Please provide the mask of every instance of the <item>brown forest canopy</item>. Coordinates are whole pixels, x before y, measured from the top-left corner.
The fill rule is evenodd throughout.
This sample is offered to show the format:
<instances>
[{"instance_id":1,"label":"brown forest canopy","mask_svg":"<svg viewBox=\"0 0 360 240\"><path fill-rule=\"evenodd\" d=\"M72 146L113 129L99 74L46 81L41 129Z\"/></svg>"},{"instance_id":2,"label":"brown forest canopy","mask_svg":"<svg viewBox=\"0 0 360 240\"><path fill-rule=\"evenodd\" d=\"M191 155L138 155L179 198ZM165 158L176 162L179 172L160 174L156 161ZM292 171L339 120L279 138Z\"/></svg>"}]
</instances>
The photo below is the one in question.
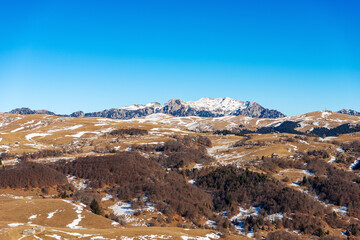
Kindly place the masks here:
<instances>
[{"instance_id":1,"label":"brown forest canopy","mask_svg":"<svg viewBox=\"0 0 360 240\"><path fill-rule=\"evenodd\" d=\"M67 182L65 175L59 172L44 164L29 162L24 162L11 167L5 167L0 170L0 187L3 188L9 187L14 188L41 187L46 187L66 184Z\"/></svg>"},{"instance_id":2,"label":"brown forest canopy","mask_svg":"<svg viewBox=\"0 0 360 240\"><path fill-rule=\"evenodd\" d=\"M128 201L146 195L150 201L154 203L158 209L171 216L176 213L194 220L202 216L210 216L212 208L211 196L200 189L186 182L184 176L174 171L167 172L159 163L151 159L148 159L135 152L121 152L117 154L109 156L97 156L80 158L68 163L62 162L55 163L54 167L61 172L90 180L90 186L94 188L102 188L106 186L111 194L118 195L120 199Z\"/></svg>"}]
</instances>

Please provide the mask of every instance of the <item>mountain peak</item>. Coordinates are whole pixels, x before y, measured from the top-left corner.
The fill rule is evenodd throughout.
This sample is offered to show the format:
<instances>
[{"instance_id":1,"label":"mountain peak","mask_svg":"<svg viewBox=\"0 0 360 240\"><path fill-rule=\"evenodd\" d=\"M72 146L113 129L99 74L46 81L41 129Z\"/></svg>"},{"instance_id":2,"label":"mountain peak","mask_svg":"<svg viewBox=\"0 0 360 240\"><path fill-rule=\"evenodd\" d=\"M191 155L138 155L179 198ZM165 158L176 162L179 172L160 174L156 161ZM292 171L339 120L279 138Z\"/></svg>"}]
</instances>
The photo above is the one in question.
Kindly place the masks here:
<instances>
[{"instance_id":1,"label":"mountain peak","mask_svg":"<svg viewBox=\"0 0 360 240\"><path fill-rule=\"evenodd\" d=\"M245 116L257 118L275 118L284 117L285 115L275 110L270 110L265 108L254 102L245 101L245 102L227 97L217 98L203 97L196 101L185 101L178 99L171 99L162 105L156 102L152 102L144 105L139 104L135 104L128 106L100 111L99 112L87 113L80 111L72 113L70 116L75 117L101 117L119 119L128 119L142 117L157 113L163 113L181 117L187 116L210 117L220 117L230 115L239 116ZM56 114L46 110L33 110L26 108L19 108L11 111L10 113L23 114L47 114L54 115Z\"/></svg>"}]
</instances>

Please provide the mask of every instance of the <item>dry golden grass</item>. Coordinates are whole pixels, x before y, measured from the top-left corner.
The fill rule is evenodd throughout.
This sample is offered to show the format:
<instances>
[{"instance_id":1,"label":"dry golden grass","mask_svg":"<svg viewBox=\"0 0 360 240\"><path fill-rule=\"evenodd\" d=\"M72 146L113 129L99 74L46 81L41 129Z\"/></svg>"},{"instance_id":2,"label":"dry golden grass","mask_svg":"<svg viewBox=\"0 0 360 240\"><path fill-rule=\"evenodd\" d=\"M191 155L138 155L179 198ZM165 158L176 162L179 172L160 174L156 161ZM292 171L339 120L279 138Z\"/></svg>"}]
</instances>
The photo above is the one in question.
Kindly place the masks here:
<instances>
[{"instance_id":1,"label":"dry golden grass","mask_svg":"<svg viewBox=\"0 0 360 240\"><path fill-rule=\"evenodd\" d=\"M26 229L31 229L36 225L45 227L45 231L36 230L35 236L45 239L53 239L54 234L62 238L73 239L77 238L86 239L91 239L91 237L101 236L105 238L111 238L122 239L118 237L130 237L134 239L139 239L140 235L146 239L159 239L164 235L169 239L182 239L181 236L197 237L212 233L210 230L200 229L187 229L172 227L133 227L129 226L125 228L121 227L115 227L111 225L111 221L103 217L96 215L85 210L80 214L84 217L79 224L83 229L71 229L65 226L77 218L77 214L74 208L71 204L58 199L43 199L39 198L27 199L14 199L11 197L0 197L0 235L1 239L17 239L25 237L21 239L35 239L34 236L26 236L22 235L22 231ZM52 218L48 218L50 212L56 211ZM15 226L11 226L12 223L20 223L23 225ZM36 213L37 217L33 219L28 218ZM149 238L151 234L155 238ZM245 239L235 237L234 239Z\"/></svg>"},{"instance_id":2,"label":"dry golden grass","mask_svg":"<svg viewBox=\"0 0 360 240\"><path fill-rule=\"evenodd\" d=\"M305 124L299 131L305 131L317 126L321 126L334 127L346 123L360 123L360 118L353 116L335 113L313 112L307 114L289 117L285 119L252 119L247 117L237 116L230 116L219 118L210 118L188 117L180 118L167 115L162 115L157 119L147 118L143 119L121 120L98 118L80 118L60 117L44 115L25 115L1 114L0 118L2 122L11 122L10 124L0 127L0 132L1 142L0 149L6 150L6 148L12 153L34 152L40 149L58 149L66 145L71 145L76 146L80 141L86 145L81 148L85 152L90 152L94 150L94 145L98 145L99 149L108 145L111 147L118 147L123 150L134 144L141 144L159 142L163 142L169 139L170 135L181 134L195 134L185 129L191 124L205 125L213 129L225 129L231 127L235 127L241 124L253 130L260 127L286 120L297 121L301 121ZM117 142L115 137L107 136L105 133L117 128L139 128L148 130L151 133L147 136L128 138L120 138ZM266 141L270 141L278 137L271 134L265 134L263 135L253 136L254 140ZM45 134L50 135L34 136L28 140L25 137L32 133ZM222 137L218 136L211 136L211 140L214 140L214 146L218 145L215 139L226 140ZM231 138L235 142L241 138L234 136L228 136L227 143ZM287 155L285 149L277 149L280 155ZM263 151L265 155L270 153L270 151ZM359 134L355 134L354 139L358 138ZM309 146L303 146L300 151ZM342 137L338 139L342 142ZM88 146L91 142L93 146Z\"/></svg>"}]
</instances>

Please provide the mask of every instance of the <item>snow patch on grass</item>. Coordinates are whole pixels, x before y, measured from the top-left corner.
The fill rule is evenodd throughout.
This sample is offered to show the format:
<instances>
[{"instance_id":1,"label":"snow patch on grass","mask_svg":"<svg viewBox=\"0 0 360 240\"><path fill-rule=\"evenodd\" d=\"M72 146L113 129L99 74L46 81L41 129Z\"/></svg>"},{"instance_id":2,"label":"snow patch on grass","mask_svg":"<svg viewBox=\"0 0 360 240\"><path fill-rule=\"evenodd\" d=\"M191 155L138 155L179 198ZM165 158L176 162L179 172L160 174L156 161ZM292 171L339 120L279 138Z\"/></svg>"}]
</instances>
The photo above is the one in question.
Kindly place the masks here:
<instances>
[{"instance_id":1,"label":"snow patch on grass","mask_svg":"<svg viewBox=\"0 0 360 240\"><path fill-rule=\"evenodd\" d=\"M7 225L10 227L17 227L25 224L21 223L11 223Z\"/></svg>"},{"instance_id":2,"label":"snow patch on grass","mask_svg":"<svg viewBox=\"0 0 360 240\"><path fill-rule=\"evenodd\" d=\"M327 111L323 111L322 114L322 118L325 118L331 115L332 113Z\"/></svg>"},{"instance_id":3,"label":"snow patch on grass","mask_svg":"<svg viewBox=\"0 0 360 240\"><path fill-rule=\"evenodd\" d=\"M84 125L79 124L81 125L78 125L67 127L56 129L49 130L48 132L52 132L65 131L74 130L79 128L83 126Z\"/></svg>"},{"instance_id":4,"label":"snow patch on grass","mask_svg":"<svg viewBox=\"0 0 360 240\"><path fill-rule=\"evenodd\" d=\"M314 176L316 175L308 170L302 170L301 172L306 175L309 176Z\"/></svg>"},{"instance_id":5,"label":"snow patch on grass","mask_svg":"<svg viewBox=\"0 0 360 240\"><path fill-rule=\"evenodd\" d=\"M77 236L75 237L80 238L90 237L98 234L82 234L74 232L69 232L58 230L51 230L54 231L59 232L65 234L73 236Z\"/></svg>"},{"instance_id":6,"label":"snow patch on grass","mask_svg":"<svg viewBox=\"0 0 360 240\"><path fill-rule=\"evenodd\" d=\"M19 127L19 128L12 130L11 133L13 133L21 130L25 128L23 127Z\"/></svg>"},{"instance_id":7,"label":"snow patch on grass","mask_svg":"<svg viewBox=\"0 0 360 240\"><path fill-rule=\"evenodd\" d=\"M294 152L298 150L298 147L294 145L290 144L287 144L293 148L289 149L289 152Z\"/></svg>"},{"instance_id":8,"label":"snow patch on grass","mask_svg":"<svg viewBox=\"0 0 360 240\"><path fill-rule=\"evenodd\" d=\"M326 137L324 138L319 138L319 140L323 142L332 140L338 138L336 137Z\"/></svg>"},{"instance_id":9,"label":"snow patch on grass","mask_svg":"<svg viewBox=\"0 0 360 240\"><path fill-rule=\"evenodd\" d=\"M172 236L162 235L152 234L150 235L142 235L134 237L129 237L123 236L119 239L124 240L133 240L137 239L142 240L147 240L164 239L172 239Z\"/></svg>"},{"instance_id":10,"label":"snow patch on grass","mask_svg":"<svg viewBox=\"0 0 360 240\"><path fill-rule=\"evenodd\" d=\"M59 212L59 210L55 210L55 211L48 213L47 219L51 219L54 215L55 213Z\"/></svg>"},{"instance_id":11,"label":"snow patch on grass","mask_svg":"<svg viewBox=\"0 0 360 240\"><path fill-rule=\"evenodd\" d=\"M192 237L185 235L184 235L180 237L184 240L205 240L218 239L221 237L219 236L218 235L214 233L209 233L211 234L206 234L205 237L200 236Z\"/></svg>"},{"instance_id":12,"label":"snow patch on grass","mask_svg":"<svg viewBox=\"0 0 360 240\"><path fill-rule=\"evenodd\" d=\"M83 132L79 132L75 134L71 135L64 135L67 137L79 138L83 136L84 134L89 133L96 134L98 135L102 133L97 132L85 131L81 131Z\"/></svg>"},{"instance_id":13,"label":"snow patch on grass","mask_svg":"<svg viewBox=\"0 0 360 240\"><path fill-rule=\"evenodd\" d=\"M8 197L14 199L31 199L34 197L30 196L25 197L21 196L17 196L9 194L0 194L0 196L4 197Z\"/></svg>"},{"instance_id":14,"label":"snow patch on grass","mask_svg":"<svg viewBox=\"0 0 360 240\"><path fill-rule=\"evenodd\" d=\"M118 201L117 203L109 207L109 209L112 209L114 214L114 215L118 216L123 215L134 215L135 209L134 211L131 207L131 202L127 202L127 203L122 201Z\"/></svg>"},{"instance_id":15,"label":"snow patch on grass","mask_svg":"<svg viewBox=\"0 0 360 240\"><path fill-rule=\"evenodd\" d=\"M27 141L31 141L33 139L31 138L38 137L44 137L48 135L52 135L48 133L29 133L31 134L27 134L25 137L25 138Z\"/></svg>"},{"instance_id":16,"label":"snow patch on grass","mask_svg":"<svg viewBox=\"0 0 360 240\"><path fill-rule=\"evenodd\" d=\"M67 225L66 226L72 229L84 229L80 226L79 225L80 221L85 217L80 214L83 212L84 207L86 207L85 205L81 203L77 204L73 203L72 202L67 200L62 200L65 202L72 204L74 207L74 209L77 214L77 218L73 220L73 222Z\"/></svg>"},{"instance_id":17,"label":"snow patch on grass","mask_svg":"<svg viewBox=\"0 0 360 240\"><path fill-rule=\"evenodd\" d=\"M34 215L33 215L28 218L29 220L36 219L37 218L37 214L36 214Z\"/></svg>"},{"instance_id":18,"label":"snow patch on grass","mask_svg":"<svg viewBox=\"0 0 360 240\"><path fill-rule=\"evenodd\" d=\"M58 240L61 240L62 238L62 237L56 234L48 235L49 234L45 235L45 236L54 238Z\"/></svg>"}]
</instances>

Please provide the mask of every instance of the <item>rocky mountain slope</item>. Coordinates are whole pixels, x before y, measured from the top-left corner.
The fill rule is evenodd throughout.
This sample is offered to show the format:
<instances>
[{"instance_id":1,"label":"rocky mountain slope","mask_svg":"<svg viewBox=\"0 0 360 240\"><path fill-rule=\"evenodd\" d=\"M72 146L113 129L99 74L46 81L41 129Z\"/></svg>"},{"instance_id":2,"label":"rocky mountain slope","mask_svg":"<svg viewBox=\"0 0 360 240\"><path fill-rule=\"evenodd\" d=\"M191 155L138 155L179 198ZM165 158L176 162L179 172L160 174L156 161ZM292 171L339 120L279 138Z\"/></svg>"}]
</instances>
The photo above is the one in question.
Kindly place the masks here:
<instances>
[{"instance_id":1,"label":"rocky mountain slope","mask_svg":"<svg viewBox=\"0 0 360 240\"><path fill-rule=\"evenodd\" d=\"M350 109L340 109L342 110L338 111L338 113L347 114L347 115L360 116L360 112Z\"/></svg>"},{"instance_id":2,"label":"rocky mountain slope","mask_svg":"<svg viewBox=\"0 0 360 240\"><path fill-rule=\"evenodd\" d=\"M139 104L118 108L109 109L97 112L87 113L80 111L75 112L70 115L72 117L102 117L116 119L129 119L143 117L155 113L163 113L178 117L194 116L203 117L208 117L237 116L245 116L257 118L275 118L284 117L285 115L278 111L265 108L255 102L246 101L246 102L225 97L226 98L202 98L197 101L183 101L179 99L172 99L162 105L159 103L149 103L145 105L137 105ZM33 110L26 108L18 108L11 111L9 113L20 114L41 114L56 115L55 113L44 110Z\"/></svg>"},{"instance_id":3,"label":"rocky mountain slope","mask_svg":"<svg viewBox=\"0 0 360 240\"><path fill-rule=\"evenodd\" d=\"M30 108L26 108L24 107L22 108L17 108L10 111L9 113L18 114L26 115L31 114L41 114L52 115L56 115L55 113L47 110L31 110Z\"/></svg>"}]
</instances>

